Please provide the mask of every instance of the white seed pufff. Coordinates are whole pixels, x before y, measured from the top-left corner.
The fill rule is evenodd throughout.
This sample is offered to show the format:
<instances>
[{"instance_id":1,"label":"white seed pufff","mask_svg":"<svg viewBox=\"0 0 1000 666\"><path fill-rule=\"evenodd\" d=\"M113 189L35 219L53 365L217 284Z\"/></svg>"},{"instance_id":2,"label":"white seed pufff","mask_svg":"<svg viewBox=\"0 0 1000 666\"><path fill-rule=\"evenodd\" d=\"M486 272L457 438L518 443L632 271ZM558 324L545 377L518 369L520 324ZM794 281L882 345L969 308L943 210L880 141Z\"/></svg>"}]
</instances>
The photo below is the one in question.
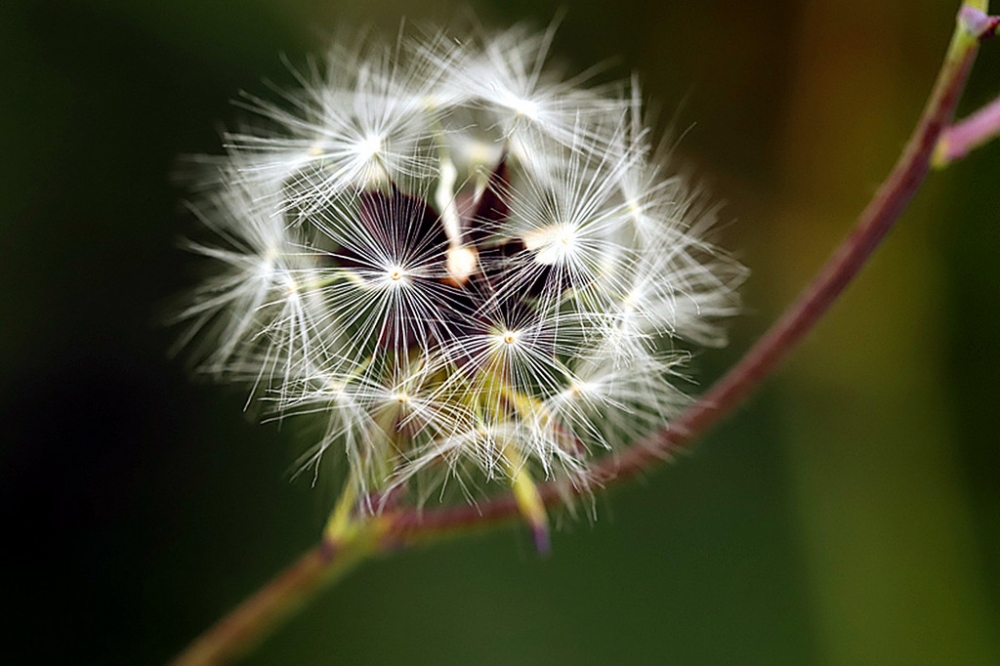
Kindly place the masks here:
<instances>
[{"instance_id":1,"label":"white seed pufff","mask_svg":"<svg viewBox=\"0 0 1000 666\"><path fill-rule=\"evenodd\" d=\"M390 178L388 173L378 157L376 156L367 160L363 167L358 184L362 189L375 190L383 190L391 183Z\"/></svg>"},{"instance_id":2,"label":"white seed pufff","mask_svg":"<svg viewBox=\"0 0 1000 666\"><path fill-rule=\"evenodd\" d=\"M537 120L539 116L537 103L531 100L522 97L510 96L507 101L507 105L520 117L526 117L532 120Z\"/></svg>"},{"instance_id":3,"label":"white seed pufff","mask_svg":"<svg viewBox=\"0 0 1000 666\"><path fill-rule=\"evenodd\" d=\"M355 151L360 157L366 160L371 160L377 157L383 151L383 140L380 134L374 134L365 137L355 145Z\"/></svg>"},{"instance_id":4,"label":"white seed pufff","mask_svg":"<svg viewBox=\"0 0 1000 666\"><path fill-rule=\"evenodd\" d=\"M349 471L379 493L419 477L414 486L445 485L448 477L480 472L482 478L516 483L522 512L542 532L545 516L530 474L574 480L590 455L662 426L674 406L669 345L646 344L671 335L695 339L712 335L717 317L733 312L734 272L743 274L695 233L711 222L682 187L667 186L648 144L637 90L631 98L541 75L549 37L517 29L464 41L456 51L444 32L400 43L391 59L378 42L335 46L324 75L303 78L287 99L303 101L291 110L261 102L256 110L279 131L235 136L229 162L198 208L222 239L196 251L216 260L218 269L183 312L193 334L214 338L201 360L214 376L252 377L254 388L276 412L302 411L328 420L329 431L316 450L345 445L358 448ZM398 433L396 416L420 412L428 427ZM378 444L387 435L406 452L399 457ZM504 404L484 416L485 403L496 398Z\"/></svg>"},{"instance_id":5,"label":"white seed pufff","mask_svg":"<svg viewBox=\"0 0 1000 666\"><path fill-rule=\"evenodd\" d=\"M571 252L576 239L576 229L566 224L558 223L531 230L523 235L523 240L528 251L537 251L535 258L536 263L547 265L555 264L567 254Z\"/></svg>"}]
</instances>

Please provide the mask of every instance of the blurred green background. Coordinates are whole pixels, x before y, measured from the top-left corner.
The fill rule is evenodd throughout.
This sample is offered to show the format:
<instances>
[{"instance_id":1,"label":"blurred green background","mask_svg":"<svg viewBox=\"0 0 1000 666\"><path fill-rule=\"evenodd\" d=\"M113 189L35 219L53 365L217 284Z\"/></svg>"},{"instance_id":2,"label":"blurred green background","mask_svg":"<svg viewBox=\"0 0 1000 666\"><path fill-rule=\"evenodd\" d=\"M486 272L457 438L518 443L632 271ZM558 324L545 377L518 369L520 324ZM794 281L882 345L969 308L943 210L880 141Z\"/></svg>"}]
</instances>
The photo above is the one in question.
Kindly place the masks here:
<instances>
[{"instance_id":1,"label":"blurred green background","mask_svg":"<svg viewBox=\"0 0 1000 666\"><path fill-rule=\"evenodd\" d=\"M563 518L549 560L537 559L523 530L515 527L366 564L266 643L247 664L1000 664L1000 449L997 428L1000 314L999 145L992 145L931 180L861 277L794 357L755 397L681 460L597 501L597 520ZM448 21L461 14L457 4L317 0L4 1L0 6L0 399L1 663L159 664L317 540L330 493L287 478L300 443L293 429L254 424L242 414L243 392L189 381L181 361L166 358L176 332L158 324L176 294L194 283L197 261L177 248L177 239L196 230L171 179L179 154L220 153L220 128L242 114L231 103L241 89L268 95L263 79L292 83L279 53L299 64L339 28L373 23L393 33L401 16ZM528 20L543 28L562 6L568 9L553 51L573 71L607 60L616 78L637 70L666 123L683 132L678 159L725 202L723 241L754 270L730 349L699 354L697 374L706 386L759 335L826 257L892 164L925 101L951 31L957 1L777 0L746 2L516 0L475 5L476 15L490 26ZM962 107L967 113L1000 91L1000 44L986 44Z\"/></svg>"}]
</instances>

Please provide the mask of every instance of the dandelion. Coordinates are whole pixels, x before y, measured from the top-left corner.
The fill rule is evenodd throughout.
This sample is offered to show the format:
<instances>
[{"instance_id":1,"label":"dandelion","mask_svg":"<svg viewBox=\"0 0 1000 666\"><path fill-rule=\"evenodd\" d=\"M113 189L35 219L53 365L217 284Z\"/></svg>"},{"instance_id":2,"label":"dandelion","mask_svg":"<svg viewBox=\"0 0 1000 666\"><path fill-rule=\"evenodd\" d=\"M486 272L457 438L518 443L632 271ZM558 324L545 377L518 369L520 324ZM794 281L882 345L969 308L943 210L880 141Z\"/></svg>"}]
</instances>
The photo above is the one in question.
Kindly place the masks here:
<instances>
[{"instance_id":1,"label":"dandelion","mask_svg":"<svg viewBox=\"0 0 1000 666\"><path fill-rule=\"evenodd\" d=\"M381 511L389 497L416 504L457 494L470 500L511 485L522 511L544 540L544 513L533 482L546 478L578 493L587 489L586 462L663 426L686 400L675 384L688 357L679 342L718 344L724 339L718 323L738 309L734 290L745 276L741 266L704 239L714 214L678 177L666 177L664 160L643 123L638 85L588 86L589 73L564 79L544 64L552 36L519 28L458 43L442 33L400 39L391 46L366 38L353 45L335 45L325 63L296 73L300 87L277 102L246 99L270 129L245 129L228 135L228 157L194 210L219 239L213 244L190 244L192 250L214 261L219 271L195 291L182 313L204 370L220 380L250 383L252 397L276 415L326 420L324 435L302 462L308 469L333 453L346 479L346 492L365 512Z\"/></svg>"},{"instance_id":2,"label":"dandelion","mask_svg":"<svg viewBox=\"0 0 1000 666\"><path fill-rule=\"evenodd\" d=\"M841 244L795 302L714 386L693 403L675 386L689 356L685 343L722 345L721 321L739 308L734 292L745 277L744 268L706 240L715 212L677 176L667 176L663 152L649 139L637 86L588 87L589 74L564 79L544 64L552 36L519 29L459 42L440 32L386 46L370 40L334 48L324 71L311 64L281 104L252 99L248 102L272 127L231 134L228 155L193 210L219 240L189 247L217 264L217 274L198 287L178 317L190 324L182 342L192 344L204 370L218 379L246 382L277 419L295 415L326 420L324 434L302 464L307 470L340 451L345 484L320 543L192 643L173 663L182 666L226 663L244 653L320 589L366 558L521 514L533 528L539 549L547 547L546 504L588 492L590 482L627 480L692 442L732 410L784 360L853 280L913 197L932 166L943 167L1000 133L996 101L962 122L952 118L981 41L997 34L1000 17L986 15L987 2L967 0L961 7L945 60L925 109L896 165ZM435 494L447 502L455 488L477 506L422 507Z\"/></svg>"}]
</instances>

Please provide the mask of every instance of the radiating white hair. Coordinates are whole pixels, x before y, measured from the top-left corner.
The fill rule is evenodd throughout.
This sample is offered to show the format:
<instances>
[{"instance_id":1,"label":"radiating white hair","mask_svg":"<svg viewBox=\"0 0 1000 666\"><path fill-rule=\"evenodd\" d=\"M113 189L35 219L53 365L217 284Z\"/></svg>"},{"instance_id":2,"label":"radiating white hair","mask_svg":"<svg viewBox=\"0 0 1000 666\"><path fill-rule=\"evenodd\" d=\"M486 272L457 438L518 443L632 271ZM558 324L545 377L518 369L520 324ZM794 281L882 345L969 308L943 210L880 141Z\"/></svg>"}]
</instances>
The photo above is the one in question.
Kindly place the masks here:
<instances>
[{"instance_id":1,"label":"radiating white hair","mask_svg":"<svg viewBox=\"0 0 1000 666\"><path fill-rule=\"evenodd\" d=\"M185 340L195 341L202 368L217 379L250 383L255 397L279 414L306 414L329 421L324 434L306 461L314 463L329 450L340 450L360 491L378 494L407 486L421 499L452 480L467 493L526 468L538 476L583 484L586 460L662 426L686 399L673 383L687 354L674 348L677 339L715 345L725 340L717 322L739 310L734 290L746 276L743 267L704 239L713 215L664 164L645 127L636 83L588 87L588 75L561 79L544 67L551 36L520 28L461 41L435 31L385 44L366 36L353 45L335 44L323 66L296 72L299 88L275 102L246 98L270 129L246 128L227 135L228 157L192 208L217 237L215 244L191 243L189 248L215 262L219 271L197 288L179 316L189 324Z\"/></svg>"}]
</instances>

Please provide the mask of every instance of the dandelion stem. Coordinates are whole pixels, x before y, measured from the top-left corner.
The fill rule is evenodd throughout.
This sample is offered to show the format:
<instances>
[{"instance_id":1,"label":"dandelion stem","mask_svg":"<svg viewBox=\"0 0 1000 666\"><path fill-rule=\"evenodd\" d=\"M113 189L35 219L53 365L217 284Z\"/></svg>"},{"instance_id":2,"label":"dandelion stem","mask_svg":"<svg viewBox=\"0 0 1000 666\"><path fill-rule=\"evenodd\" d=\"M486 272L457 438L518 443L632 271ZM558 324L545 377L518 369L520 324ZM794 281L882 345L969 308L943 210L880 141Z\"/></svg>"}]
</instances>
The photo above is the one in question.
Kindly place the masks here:
<instances>
[{"instance_id":1,"label":"dandelion stem","mask_svg":"<svg viewBox=\"0 0 1000 666\"><path fill-rule=\"evenodd\" d=\"M606 485L623 481L654 466L672 453L693 441L734 408L771 373L813 327L860 270L910 201L928 174L935 147L951 120L978 50L979 40L990 33L981 30L987 2L966 2L959 13L957 23L945 60L922 116L892 171L859 217L851 233L835 250L826 264L795 301L734 367L668 426L619 452L593 463L588 471L596 483ZM409 533L423 540L435 532L460 530L473 524L511 519L517 515L517 504L512 497L502 496L472 507L456 506L396 516L392 533ZM542 484L537 488L545 503L556 504L561 496L553 484Z\"/></svg>"},{"instance_id":2,"label":"dandelion stem","mask_svg":"<svg viewBox=\"0 0 1000 666\"><path fill-rule=\"evenodd\" d=\"M986 7L987 2L963 4L945 60L922 116L893 169L859 217L850 233L835 250L824 266L795 301L733 368L668 427L632 446L616 460L599 461L593 470L599 475L616 474L619 478L633 474L697 437L738 404L796 347L858 273L907 206L927 176L935 148L952 119L970 70L978 51L979 41L984 34L970 25L970 15L984 15L974 4Z\"/></svg>"},{"instance_id":3,"label":"dandelion stem","mask_svg":"<svg viewBox=\"0 0 1000 666\"><path fill-rule=\"evenodd\" d=\"M726 375L670 425L622 451L592 464L589 471L596 484L618 483L648 469L698 437L728 413L767 377L804 337L856 275L906 207L927 175L941 138L952 141L948 162L966 154L955 146L970 148L997 133L1000 125L1000 101L952 128L948 128L981 40L996 30L997 21L986 15L987 1L969 0L961 7L949 50L922 117L893 170L858 219L853 230L788 310ZM473 506L458 506L420 511L402 508L354 524L336 544L325 540L194 642L171 666L198 666L224 664L245 653L324 586L336 580L367 557L381 552L443 540L462 532L484 529L498 522L517 519L522 509L513 491ZM562 496L552 482L533 487L543 504L557 504Z\"/></svg>"},{"instance_id":4,"label":"dandelion stem","mask_svg":"<svg viewBox=\"0 0 1000 666\"><path fill-rule=\"evenodd\" d=\"M169 666L215 666L231 662L248 652L327 585L339 579L379 549L384 522L376 519L367 522L338 542L326 540L303 556L294 564L241 604L201 636L173 661Z\"/></svg>"}]
</instances>

